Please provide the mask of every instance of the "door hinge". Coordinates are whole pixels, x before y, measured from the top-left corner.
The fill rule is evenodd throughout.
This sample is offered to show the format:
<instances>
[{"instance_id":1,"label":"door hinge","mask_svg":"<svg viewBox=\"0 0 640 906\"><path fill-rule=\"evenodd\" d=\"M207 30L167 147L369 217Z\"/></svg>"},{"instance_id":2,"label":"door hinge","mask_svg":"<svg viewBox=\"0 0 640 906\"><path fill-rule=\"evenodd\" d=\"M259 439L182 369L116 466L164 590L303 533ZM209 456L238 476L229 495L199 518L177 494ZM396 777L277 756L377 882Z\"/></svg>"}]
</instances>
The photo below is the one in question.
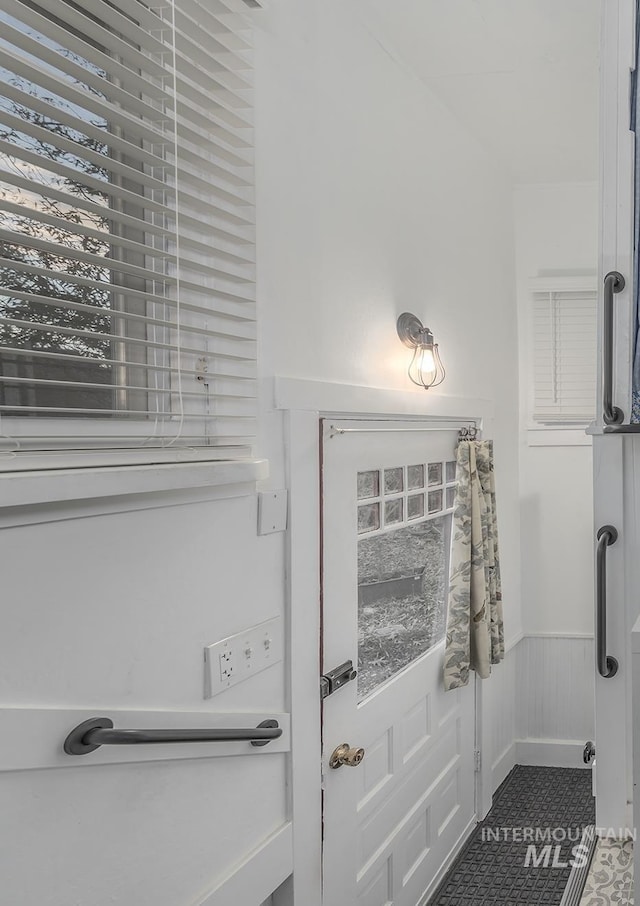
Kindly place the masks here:
<instances>
[{"instance_id":1,"label":"door hinge","mask_svg":"<svg viewBox=\"0 0 640 906\"><path fill-rule=\"evenodd\" d=\"M324 699L343 686L356 678L357 672L353 667L353 661L349 660L320 677L320 689L321 699Z\"/></svg>"},{"instance_id":2,"label":"door hinge","mask_svg":"<svg viewBox=\"0 0 640 906\"><path fill-rule=\"evenodd\" d=\"M474 750L474 770L477 774L481 769L481 754L480 750Z\"/></svg>"}]
</instances>

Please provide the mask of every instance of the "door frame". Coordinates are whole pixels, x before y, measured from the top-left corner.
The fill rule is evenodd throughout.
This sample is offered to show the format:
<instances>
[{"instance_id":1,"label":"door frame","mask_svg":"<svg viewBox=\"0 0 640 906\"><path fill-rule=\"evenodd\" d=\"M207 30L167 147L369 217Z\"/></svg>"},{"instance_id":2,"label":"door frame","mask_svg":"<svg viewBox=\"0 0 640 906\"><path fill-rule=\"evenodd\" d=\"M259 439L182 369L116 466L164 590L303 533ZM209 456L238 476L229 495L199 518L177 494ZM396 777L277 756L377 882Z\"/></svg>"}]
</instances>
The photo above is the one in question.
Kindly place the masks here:
<instances>
[{"instance_id":1,"label":"door frame","mask_svg":"<svg viewBox=\"0 0 640 906\"><path fill-rule=\"evenodd\" d=\"M289 514L287 544L287 591L288 707L291 713L291 752L289 764L290 807L294 830L293 875L275 898L276 906L322 906L322 804L320 674L320 459L322 418L369 417L410 420L475 419L486 435L491 435L493 426L493 403L487 400L436 395L426 398L423 391L383 390L365 387L276 377L271 388L273 409L282 414L286 452L286 483L289 490ZM476 777L476 803L478 820L482 820L492 805L491 727L484 684L476 683L476 738L480 751L486 753Z\"/></svg>"}]
</instances>

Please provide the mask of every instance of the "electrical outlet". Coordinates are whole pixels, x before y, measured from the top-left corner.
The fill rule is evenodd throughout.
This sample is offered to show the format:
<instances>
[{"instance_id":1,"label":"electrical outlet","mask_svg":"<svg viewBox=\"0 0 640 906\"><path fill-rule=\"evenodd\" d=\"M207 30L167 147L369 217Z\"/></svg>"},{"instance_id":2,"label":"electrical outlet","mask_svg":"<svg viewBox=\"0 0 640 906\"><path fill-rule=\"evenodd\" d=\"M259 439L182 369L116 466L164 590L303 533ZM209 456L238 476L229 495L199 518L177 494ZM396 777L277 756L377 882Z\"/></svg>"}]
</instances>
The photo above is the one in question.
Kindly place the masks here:
<instances>
[{"instance_id":1,"label":"electrical outlet","mask_svg":"<svg viewBox=\"0 0 640 906\"><path fill-rule=\"evenodd\" d=\"M204 648L204 674L205 684L204 697L209 698L216 694L233 685L236 680L238 672L236 666L234 649L229 640L224 640L223 642Z\"/></svg>"},{"instance_id":2,"label":"electrical outlet","mask_svg":"<svg viewBox=\"0 0 640 906\"><path fill-rule=\"evenodd\" d=\"M219 658L221 682L231 681L234 674L233 653L231 649L220 651Z\"/></svg>"},{"instance_id":3,"label":"electrical outlet","mask_svg":"<svg viewBox=\"0 0 640 906\"><path fill-rule=\"evenodd\" d=\"M210 698L276 663L281 662L283 648L281 618L278 617L204 648L205 662L204 693L205 698Z\"/></svg>"}]
</instances>

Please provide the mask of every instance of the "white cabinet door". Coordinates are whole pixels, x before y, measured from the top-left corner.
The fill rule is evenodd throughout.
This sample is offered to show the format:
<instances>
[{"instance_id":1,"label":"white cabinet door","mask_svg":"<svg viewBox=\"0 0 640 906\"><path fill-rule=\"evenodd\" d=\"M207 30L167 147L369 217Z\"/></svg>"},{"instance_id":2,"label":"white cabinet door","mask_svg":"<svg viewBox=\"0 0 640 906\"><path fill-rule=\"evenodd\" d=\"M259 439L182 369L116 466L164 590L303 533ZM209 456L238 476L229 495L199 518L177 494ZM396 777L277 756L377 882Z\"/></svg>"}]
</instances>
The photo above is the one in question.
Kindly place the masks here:
<instances>
[{"instance_id":1,"label":"white cabinet door","mask_svg":"<svg viewBox=\"0 0 640 906\"><path fill-rule=\"evenodd\" d=\"M475 734L474 686L445 693L442 678L446 602L457 432L393 423L339 422L342 433L335 433L335 422L324 421L323 456L323 668L325 672L351 659L359 674L324 700L323 713L324 832L324 906L416 906L433 887L452 852L475 824L474 742ZM366 752L358 766L329 767L333 751L345 742Z\"/></svg>"},{"instance_id":2,"label":"white cabinet door","mask_svg":"<svg viewBox=\"0 0 640 906\"><path fill-rule=\"evenodd\" d=\"M630 533L625 525L625 516L630 510L631 498L623 505L623 461L624 445L632 442L621 437L593 437L594 478L594 550L599 529L610 525L618 532L617 541L606 548L606 654L616 659L618 665L615 674L607 678L600 676L594 663L596 675L595 692L596 766L596 822L599 827L614 828L630 827L628 810L631 799L630 776L630 731L628 717L628 700L630 677L630 634L633 613L625 600L625 564L630 565L635 555L629 546ZM596 630L596 656L599 635Z\"/></svg>"},{"instance_id":3,"label":"white cabinet door","mask_svg":"<svg viewBox=\"0 0 640 906\"><path fill-rule=\"evenodd\" d=\"M109 906L114 903L130 906L258 906L291 872L292 837L287 805L286 764L290 736L281 665L275 665L209 699L205 697L203 646L273 616L278 605L278 535L255 536L255 499L245 497L88 516L83 508L66 505L61 520L3 529L0 551L3 597L0 642L0 879L0 903L27 906ZM62 745L71 730L86 719L108 717L118 729L252 728L267 718L277 719L284 733L263 748L239 741L105 746L83 755L66 755Z\"/></svg>"},{"instance_id":4,"label":"white cabinet door","mask_svg":"<svg viewBox=\"0 0 640 906\"><path fill-rule=\"evenodd\" d=\"M634 463L639 437L603 434L602 380L604 304L601 292L599 319L600 338L598 411L593 442L594 496L594 557L598 530L607 524L615 527L619 539L607 549L607 654L616 658L620 664L615 675L605 679L596 672L596 825L616 829L632 827L631 738L630 632L638 611L637 511L640 488ZM625 424L630 421L632 360L634 327L633 274L634 136L630 129L630 71L634 65L634 0L608 0L603 4L600 102L601 158L600 287L609 271L618 271L625 277L625 289L613 297L613 363L612 386L613 404L622 410Z\"/></svg>"}]
</instances>

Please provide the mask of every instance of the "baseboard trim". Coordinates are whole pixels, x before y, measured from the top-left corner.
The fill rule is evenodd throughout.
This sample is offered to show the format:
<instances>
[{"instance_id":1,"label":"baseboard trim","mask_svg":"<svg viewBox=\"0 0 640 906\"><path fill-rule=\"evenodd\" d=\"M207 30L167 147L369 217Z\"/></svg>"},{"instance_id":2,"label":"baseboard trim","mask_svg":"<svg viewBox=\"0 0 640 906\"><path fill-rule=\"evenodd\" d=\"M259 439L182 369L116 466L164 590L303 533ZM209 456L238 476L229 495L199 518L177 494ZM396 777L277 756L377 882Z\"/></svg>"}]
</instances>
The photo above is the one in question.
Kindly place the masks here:
<instances>
[{"instance_id":1,"label":"baseboard trim","mask_svg":"<svg viewBox=\"0 0 640 906\"><path fill-rule=\"evenodd\" d=\"M417 906L427 906L428 901L435 892L477 825L478 821L475 815L465 829L459 838L448 857L442 865L427 889L419 900Z\"/></svg>"},{"instance_id":2,"label":"baseboard trim","mask_svg":"<svg viewBox=\"0 0 640 906\"><path fill-rule=\"evenodd\" d=\"M515 764L532 766L565 767L590 769L590 766L584 764L582 756L584 746L584 742L576 740L564 740L527 738L515 741Z\"/></svg>"},{"instance_id":3,"label":"baseboard trim","mask_svg":"<svg viewBox=\"0 0 640 906\"><path fill-rule=\"evenodd\" d=\"M513 768L518 763L516 759L516 745L513 741L494 762L492 766L492 796Z\"/></svg>"}]
</instances>

